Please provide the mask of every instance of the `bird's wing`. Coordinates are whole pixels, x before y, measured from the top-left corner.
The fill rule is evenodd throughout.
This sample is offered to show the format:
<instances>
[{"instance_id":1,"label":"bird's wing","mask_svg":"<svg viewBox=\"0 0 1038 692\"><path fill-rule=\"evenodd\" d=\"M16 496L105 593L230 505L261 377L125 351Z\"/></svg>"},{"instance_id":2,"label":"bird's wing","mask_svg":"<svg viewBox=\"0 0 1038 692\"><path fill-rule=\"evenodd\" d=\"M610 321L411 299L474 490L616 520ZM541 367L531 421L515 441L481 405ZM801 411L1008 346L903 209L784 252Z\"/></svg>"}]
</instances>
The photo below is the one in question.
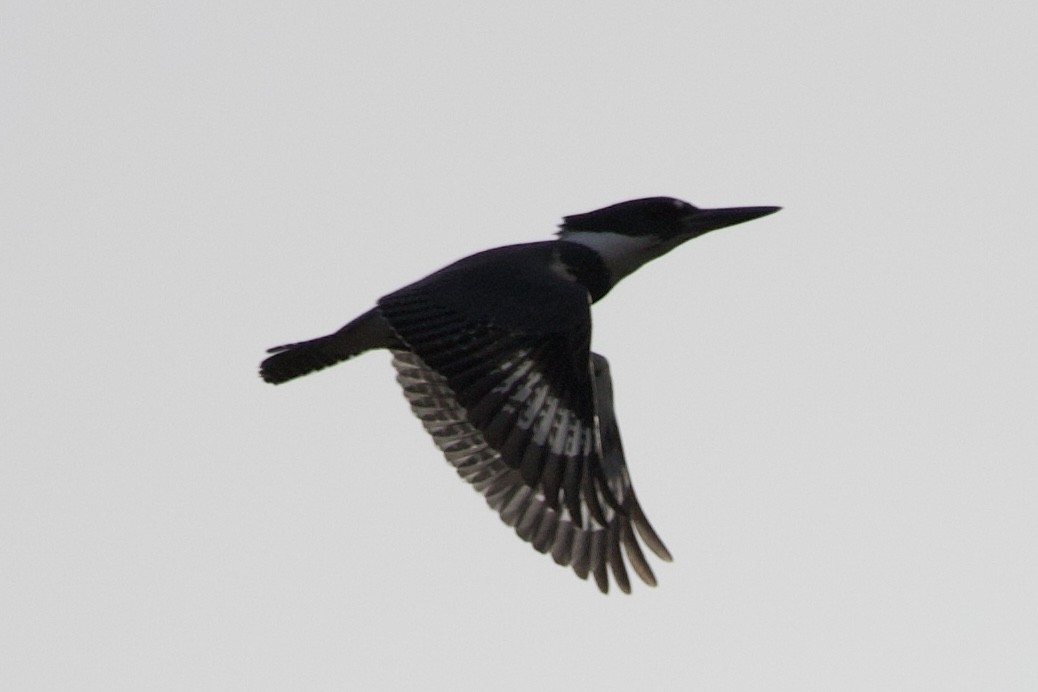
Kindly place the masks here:
<instances>
[{"instance_id":1,"label":"bird's wing","mask_svg":"<svg viewBox=\"0 0 1038 692\"><path fill-rule=\"evenodd\" d=\"M553 311L570 316L565 322L549 321L551 329L512 310L505 326L475 313L450 289L425 281L379 300L379 310L408 349L392 349L398 378L414 411L448 459L517 533L541 552L551 552L557 563L571 566L582 579L592 573L601 591L608 589L608 570L625 593L630 587L621 553L621 544L633 568L647 584L656 582L635 538L635 531L661 559L671 558L646 519L631 489L612 406L610 381L605 358L590 355L590 315L586 291L570 281L540 285L523 296L521 308L536 316L538 303L551 301Z\"/></svg>"}]
</instances>

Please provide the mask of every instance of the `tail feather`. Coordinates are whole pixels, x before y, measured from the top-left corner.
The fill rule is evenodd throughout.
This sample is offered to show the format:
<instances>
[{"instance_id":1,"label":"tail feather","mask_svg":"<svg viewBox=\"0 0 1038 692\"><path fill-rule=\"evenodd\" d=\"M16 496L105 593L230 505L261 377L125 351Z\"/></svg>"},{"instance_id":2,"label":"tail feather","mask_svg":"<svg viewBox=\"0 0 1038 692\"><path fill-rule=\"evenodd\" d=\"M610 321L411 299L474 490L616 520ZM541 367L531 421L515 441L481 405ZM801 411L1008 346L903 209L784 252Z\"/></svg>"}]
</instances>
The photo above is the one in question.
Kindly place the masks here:
<instances>
[{"instance_id":1,"label":"tail feather","mask_svg":"<svg viewBox=\"0 0 1038 692\"><path fill-rule=\"evenodd\" d=\"M277 346L267 350L271 355L260 364L260 377L271 384L279 384L341 362L366 351L376 348L387 348L395 343L392 331L376 307L354 320L333 334L306 341Z\"/></svg>"}]
</instances>

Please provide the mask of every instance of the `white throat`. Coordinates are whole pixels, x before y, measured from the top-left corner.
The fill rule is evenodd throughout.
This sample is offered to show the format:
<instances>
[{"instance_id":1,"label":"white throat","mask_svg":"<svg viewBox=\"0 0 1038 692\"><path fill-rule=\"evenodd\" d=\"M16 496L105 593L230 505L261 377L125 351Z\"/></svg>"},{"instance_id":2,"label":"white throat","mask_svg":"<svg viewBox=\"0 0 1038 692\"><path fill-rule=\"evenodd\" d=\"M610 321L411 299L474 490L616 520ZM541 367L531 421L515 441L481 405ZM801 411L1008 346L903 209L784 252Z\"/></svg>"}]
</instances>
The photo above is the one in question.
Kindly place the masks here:
<instances>
[{"instance_id":1,"label":"white throat","mask_svg":"<svg viewBox=\"0 0 1038 692\"><path fill-rule=\"evenodd\" d=\"M582 244L594 250L603 260L614 284L649 261L661 256L686 240L686 237L678 237L662 241L656 236L631 236L618 233L562 230L559 234L560 240Z\"/></svg>"}]
</instances>

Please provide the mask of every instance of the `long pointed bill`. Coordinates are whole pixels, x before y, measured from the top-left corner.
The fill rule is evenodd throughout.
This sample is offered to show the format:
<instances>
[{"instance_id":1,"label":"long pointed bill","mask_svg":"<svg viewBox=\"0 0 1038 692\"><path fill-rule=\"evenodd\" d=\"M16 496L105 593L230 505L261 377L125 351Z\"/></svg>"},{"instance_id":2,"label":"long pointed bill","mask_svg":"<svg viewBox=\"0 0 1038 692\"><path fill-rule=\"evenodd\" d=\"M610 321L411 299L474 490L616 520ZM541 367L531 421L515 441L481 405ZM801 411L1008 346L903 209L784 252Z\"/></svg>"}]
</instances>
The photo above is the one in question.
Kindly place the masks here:
<instances>
[{"instance_id":1,"label":"long pointed bill","mask_svg":"<svg viewBox=\"0 0 1038 692\"><path fill-rule=\"evenodd\" d=\"M726 208L716 209L699 209L687 219L688 231L695 236L714 230L742 223L768 215L779 211L782 207L768 206L758 207Z\"/></svg>"}]
</instances>

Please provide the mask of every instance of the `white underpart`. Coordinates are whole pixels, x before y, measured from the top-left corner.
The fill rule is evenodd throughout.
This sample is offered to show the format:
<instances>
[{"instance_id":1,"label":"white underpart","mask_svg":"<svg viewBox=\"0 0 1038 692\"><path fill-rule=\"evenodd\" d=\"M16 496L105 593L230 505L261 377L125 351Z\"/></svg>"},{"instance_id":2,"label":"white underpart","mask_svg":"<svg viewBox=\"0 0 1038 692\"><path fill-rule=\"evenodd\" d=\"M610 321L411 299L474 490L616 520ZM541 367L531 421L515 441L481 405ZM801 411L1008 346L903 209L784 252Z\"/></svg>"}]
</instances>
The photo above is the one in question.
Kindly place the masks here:
<instances>
[{"instance_id":1,"label":"white underpart","mask_svg":"<svg viewBox=\"0 0 1038 692\"><path fill-rule=\"evenodd\" d=\"M573 231L562 230L559 235L560 240L578 243L590 248L602 257L614 283L627 276L644 264L668 252L687 240L688 236L680 235L663 241L657 236L632 236L611 232Z\"/></svg>"}]
</instances>

